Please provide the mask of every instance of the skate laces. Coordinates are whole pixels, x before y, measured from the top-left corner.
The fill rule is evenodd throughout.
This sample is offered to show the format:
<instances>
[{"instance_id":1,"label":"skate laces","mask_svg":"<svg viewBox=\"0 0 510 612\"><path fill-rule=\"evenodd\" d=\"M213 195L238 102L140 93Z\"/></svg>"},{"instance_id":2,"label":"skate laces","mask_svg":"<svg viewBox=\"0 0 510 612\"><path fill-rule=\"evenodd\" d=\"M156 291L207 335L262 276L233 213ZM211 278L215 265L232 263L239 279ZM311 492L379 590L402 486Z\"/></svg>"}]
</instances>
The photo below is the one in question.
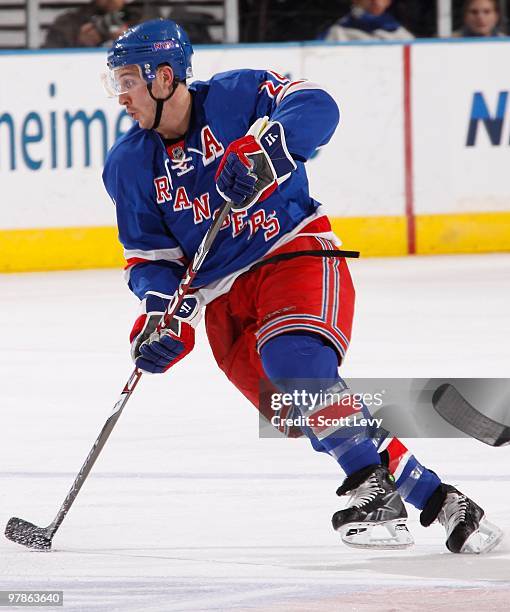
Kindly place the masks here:
<instances>
[{"instance_id":1,"label":"skate laces","mask_svg":"<svg viewBox=\"0 0 510 612\"><path fill-rule=\"evenodd\" d=\"M441 524L446 527L449 534L460 522L465 521L468 504L468 500L466 496L462 494L448 494L443 507L438 515L438 519Z\"/></svg>"},{"instance_id":2,"label":"skate laces","mask_svg":"<svg viewBox=\"0 0 510 612\"><path fill-rule=\"evenodd\" d=\"M349 501L349 506L360 508L374 500L378 495L384 493L384 489L379 486L379 482L376 476L372 475L364 482L359 485L356 489L352 491L351 497Z\"/></svg>"}]
</instances>

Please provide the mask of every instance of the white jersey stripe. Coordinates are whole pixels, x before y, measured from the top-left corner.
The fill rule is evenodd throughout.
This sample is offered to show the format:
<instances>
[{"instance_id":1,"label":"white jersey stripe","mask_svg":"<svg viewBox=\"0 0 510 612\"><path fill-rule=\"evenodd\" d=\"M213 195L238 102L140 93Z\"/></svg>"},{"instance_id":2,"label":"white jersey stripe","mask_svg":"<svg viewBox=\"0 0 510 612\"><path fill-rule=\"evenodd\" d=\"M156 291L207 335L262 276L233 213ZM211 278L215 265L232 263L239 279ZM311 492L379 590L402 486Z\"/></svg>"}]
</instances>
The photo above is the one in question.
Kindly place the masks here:
<instances>
[{"instance_id":1,"label":"white jersey stripe","mask_svg":"<svg viewBox=\"0 0 510 612\"><path fill-rule=\"evenodd\" d=\"M298 91L307 90L321 90L325 89L318 84L310 81L294 81L285 86L278 94L276 98L276 105L278 106L285 97Z\"/></svg>"},{"instance_id":2,"label":"white jersey stripe","mask_svg":"<svg viewBox=\"0 0 510 612\"><path fill-rule=\"evenodd\" d=\"M124 249L124 256L126 260L137 258L144 259L150 261L159 261L157 260L171 261L182 265L184 264L178 260L184 257L184 253L180 247L175 247L175 248L151 250L147 251L132 249Z\"/></svg>"}]
</instances>

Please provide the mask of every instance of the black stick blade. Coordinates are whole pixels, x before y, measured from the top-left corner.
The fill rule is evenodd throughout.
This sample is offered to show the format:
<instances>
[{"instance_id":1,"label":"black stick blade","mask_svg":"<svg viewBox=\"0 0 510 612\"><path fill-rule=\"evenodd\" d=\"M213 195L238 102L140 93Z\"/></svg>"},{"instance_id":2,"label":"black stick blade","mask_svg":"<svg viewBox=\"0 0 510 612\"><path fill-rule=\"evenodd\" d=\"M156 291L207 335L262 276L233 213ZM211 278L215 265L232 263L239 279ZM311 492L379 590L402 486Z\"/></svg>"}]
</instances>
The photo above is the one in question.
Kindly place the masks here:
<instances>
[{"instance_id":1,"label":"black stick blade","mask_svg":"<svg viewBox=\"0 0 510 612\"><path fill-rule=\"evenodd\" d=\"M489 445L499 447L510 443L510 427L495 421L480 412L464 398L462 394L451 384L443 384L437 388L432 397L432 403L436 411L449 423L463 432Z\"/></svg>"},{"instance_id":2,"label":"black stick blade","mask_svg":"<svg viewBox=\"0 0 510 612\"><path fill-rule=\"evenodd\" d=\"M52 538L47 528L40 528L29 522L13 516L8 522L5 529L5 535L9 540L33 549L42 550L51 550Z\"/></svg>"}]
</instances>

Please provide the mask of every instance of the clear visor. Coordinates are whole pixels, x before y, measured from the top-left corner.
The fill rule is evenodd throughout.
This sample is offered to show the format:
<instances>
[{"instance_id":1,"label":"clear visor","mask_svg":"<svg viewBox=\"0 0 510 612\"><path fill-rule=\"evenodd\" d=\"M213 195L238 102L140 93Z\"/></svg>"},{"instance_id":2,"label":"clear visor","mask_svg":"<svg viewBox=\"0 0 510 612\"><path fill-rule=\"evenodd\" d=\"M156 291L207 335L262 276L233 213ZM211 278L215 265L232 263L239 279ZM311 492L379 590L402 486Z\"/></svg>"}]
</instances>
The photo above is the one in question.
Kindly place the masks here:
<instances>
[{"instance_id":1,"label":"clear visor","mask_svg":"<svg viewBox=\"0 0 510 612\"><path fill-rule=\"evenodd\" d=\"M142 78L140 66L135 65L130 65L108 70L108 71L100 76L105 90L109 97L116 97L122 94L128 93L138 88L146 85L146 81Z\"/></svg>"}]
</instances>

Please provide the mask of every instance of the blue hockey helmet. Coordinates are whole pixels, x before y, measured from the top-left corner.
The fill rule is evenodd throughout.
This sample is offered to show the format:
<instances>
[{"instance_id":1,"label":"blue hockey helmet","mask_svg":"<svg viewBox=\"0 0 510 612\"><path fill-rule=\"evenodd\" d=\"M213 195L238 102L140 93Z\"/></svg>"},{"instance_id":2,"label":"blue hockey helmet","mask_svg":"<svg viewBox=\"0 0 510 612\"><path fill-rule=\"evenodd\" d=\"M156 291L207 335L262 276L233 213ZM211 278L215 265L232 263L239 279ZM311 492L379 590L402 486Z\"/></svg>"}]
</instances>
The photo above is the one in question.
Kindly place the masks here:
<instances>
[{"instance_id":1,"label":"blue hockey helmet","mask_svg":"<svg viewBox=\"0 0 510 612\"><path fill-rule=\"evenodd\" d=\"M148 85L155 78L158 65L169 64L173 71L175 78L179 81L183 81L192 76L192 68L191 61L193 50L191 43L184 29L172 20L166 19L157 19L144 22L129 29L116 40L108 52L107 61L108 67L112 73L115 69L128 65L138 65L142 76Z\"/></svg>"}]
</instances>

